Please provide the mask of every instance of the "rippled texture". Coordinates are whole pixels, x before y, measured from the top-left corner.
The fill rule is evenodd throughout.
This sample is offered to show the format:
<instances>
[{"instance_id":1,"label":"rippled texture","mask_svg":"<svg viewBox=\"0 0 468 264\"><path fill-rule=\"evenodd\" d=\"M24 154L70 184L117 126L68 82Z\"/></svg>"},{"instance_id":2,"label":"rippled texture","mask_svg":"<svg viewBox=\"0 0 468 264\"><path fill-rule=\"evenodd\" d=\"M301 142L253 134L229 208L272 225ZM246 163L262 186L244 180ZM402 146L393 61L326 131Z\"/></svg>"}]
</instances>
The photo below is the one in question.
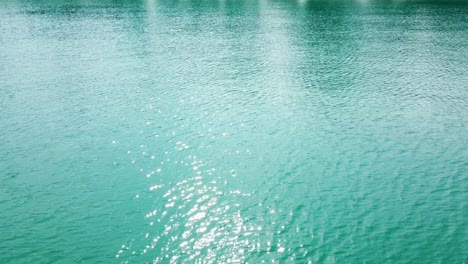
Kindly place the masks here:
<instances>
[{"instance_id":1,"label":"rippled texture","mask_svg":"<svg viewBox=\"0 0 468 264\"><path fill-rule=\"evenodd\" d=\"M468 3L461 1L298 1L109 1L25 1L0 1L0 263L223 263L227 262L368 263L463 263L467 262L468 84Z\"/></svg>"}]
</instances>

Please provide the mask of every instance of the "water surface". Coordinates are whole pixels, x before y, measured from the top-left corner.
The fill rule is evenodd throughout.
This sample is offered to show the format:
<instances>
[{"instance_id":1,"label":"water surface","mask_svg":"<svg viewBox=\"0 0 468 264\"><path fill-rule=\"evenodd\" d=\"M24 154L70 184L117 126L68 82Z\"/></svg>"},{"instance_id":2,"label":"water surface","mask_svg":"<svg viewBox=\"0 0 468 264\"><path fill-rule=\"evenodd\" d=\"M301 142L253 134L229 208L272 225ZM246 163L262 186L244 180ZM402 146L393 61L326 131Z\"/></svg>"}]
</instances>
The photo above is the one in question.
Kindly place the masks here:
<instances>
[{"instance_id":1,"label":"water surface","mask_svg":"<svg viewBox=\"0 0 468 264\"><path fill-rule=\"evenodd\" d=\"M208 1L86 1L1 1L0 5L0 263L224 263L228 262L367 263L463 263L467 262L468 84L468 3L461 1Z\"/></svg>"}]
</instances>

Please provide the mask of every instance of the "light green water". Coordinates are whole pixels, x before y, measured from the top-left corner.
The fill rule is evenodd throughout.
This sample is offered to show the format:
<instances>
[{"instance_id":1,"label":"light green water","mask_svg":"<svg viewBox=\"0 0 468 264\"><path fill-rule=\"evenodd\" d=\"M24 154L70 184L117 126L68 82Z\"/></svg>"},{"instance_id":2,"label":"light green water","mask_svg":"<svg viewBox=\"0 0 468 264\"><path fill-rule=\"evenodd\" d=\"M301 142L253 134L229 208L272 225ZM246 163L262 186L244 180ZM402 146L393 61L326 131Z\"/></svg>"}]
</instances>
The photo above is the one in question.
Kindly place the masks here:
<instances>
[{"instance_id":1,"label":"light green water","mask_svg":"<svg viewBox=\"0 0 468 264\"><path fill-rule=\"evenodd\" d=\"M229 262L332 263L467 263L468 250L468 2L390 1L149 1L10 1L0 1L0 263L225 263Z\"/></svg>"}]
</instances>

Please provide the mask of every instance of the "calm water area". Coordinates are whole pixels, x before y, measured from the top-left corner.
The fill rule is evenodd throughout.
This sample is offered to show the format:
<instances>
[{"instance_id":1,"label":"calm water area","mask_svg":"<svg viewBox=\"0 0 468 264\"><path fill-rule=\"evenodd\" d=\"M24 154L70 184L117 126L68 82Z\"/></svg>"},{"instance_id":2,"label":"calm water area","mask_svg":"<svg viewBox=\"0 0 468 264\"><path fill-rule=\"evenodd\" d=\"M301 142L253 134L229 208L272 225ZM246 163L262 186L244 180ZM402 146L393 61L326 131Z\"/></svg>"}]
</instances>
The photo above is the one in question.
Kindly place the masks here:
<instances>
[{"instance_id":1,"label":"calm water area","mask_svg":"<svg viewBox=\"0 0 468 264\"><path fill-rule=\"evenodd\" d=\"M284 0L101 0L8 0L0 1L0 263L389 263L468 263L468 1Z\"/></svg>"}]
</instances>

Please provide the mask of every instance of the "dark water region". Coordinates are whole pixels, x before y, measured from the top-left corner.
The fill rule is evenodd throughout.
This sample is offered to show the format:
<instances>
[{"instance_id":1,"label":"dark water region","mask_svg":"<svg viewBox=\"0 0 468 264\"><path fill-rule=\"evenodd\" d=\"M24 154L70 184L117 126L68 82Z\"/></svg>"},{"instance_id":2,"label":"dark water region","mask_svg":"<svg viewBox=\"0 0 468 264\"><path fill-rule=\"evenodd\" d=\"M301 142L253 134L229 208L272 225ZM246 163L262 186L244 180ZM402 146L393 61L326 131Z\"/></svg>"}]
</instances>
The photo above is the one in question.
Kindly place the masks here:
<instances>
[{"instance_id":1,"label":"dark water region","mask_svg":"<svg viewBox=\"0 0 468 264\"><path fill-rule=\"evenodd\" d=\"M0 263L265 263L467 263L468 111L468 1L289 1L283 0L239 1L108 1L14 1L0 1Z\"/></svg>"}]
</instances>

